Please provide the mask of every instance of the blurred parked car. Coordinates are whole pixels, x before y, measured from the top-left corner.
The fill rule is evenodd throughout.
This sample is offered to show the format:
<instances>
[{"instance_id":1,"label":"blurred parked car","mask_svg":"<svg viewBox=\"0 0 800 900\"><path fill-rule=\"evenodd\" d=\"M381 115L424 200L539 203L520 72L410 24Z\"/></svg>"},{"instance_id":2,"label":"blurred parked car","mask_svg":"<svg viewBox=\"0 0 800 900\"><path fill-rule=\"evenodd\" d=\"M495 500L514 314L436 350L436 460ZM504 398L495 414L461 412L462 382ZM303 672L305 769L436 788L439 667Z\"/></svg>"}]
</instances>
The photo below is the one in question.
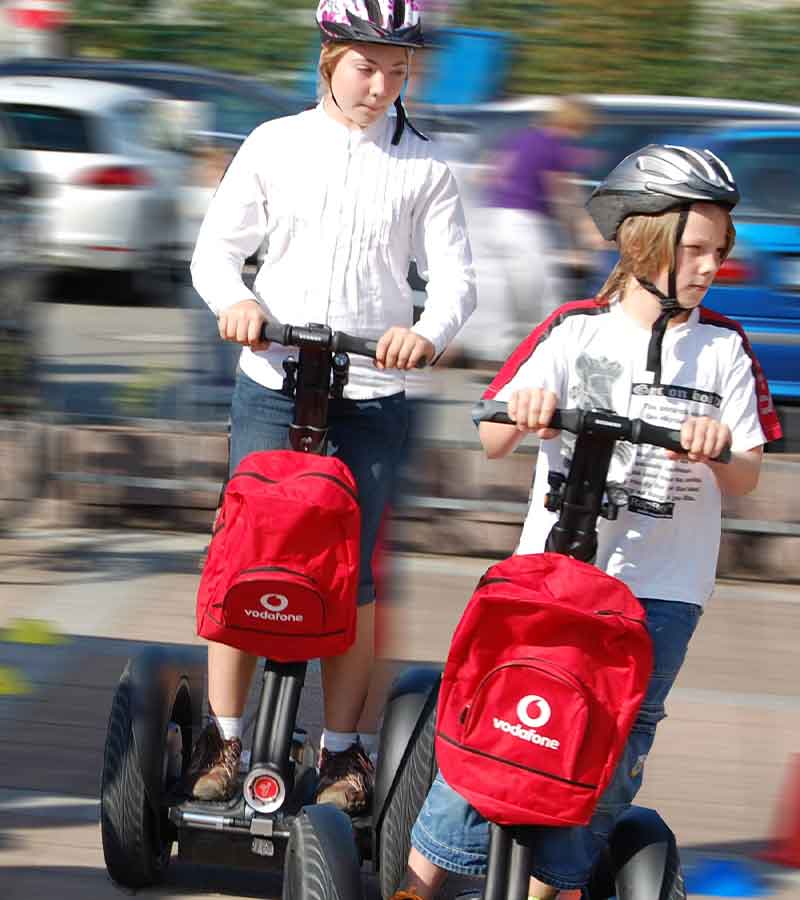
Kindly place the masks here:
<instances>
[{"instance_id":1,"label":"blurred parked car","mask_svg":"<svg viewBox=\"0 0 800 900\"><path fill-rule=\"evenodd\" d=\"M483 259L480 250L483 243L482 188L489 174L493 149L512 132L530 126L552 108L553 97L534 96L493 103L426 110L419 119L430 128L434 141L441 131L444 135L443 151L460 183L476 255L480 306L458 339L466 358L493 365L507 356L520 332L524 333L537 323L506 323L508 306L502 293L504 286L494 273L491 260ZM627 154L668 132L679 131L685 135L704 133L729 121L795 121L800 128L800 106L705 98L620 95L581 95L598 117L595 125L579 144L577 177L586 194ZM607 259L598 260L597 271L571 268L574 249L557 229L553 237L562 266L562 279L567 286L565 300L590 296L608 269ZM453 132L459 133L460 141L453 141ZM455 148L451 158L445 148Z\"/></svg>"},{"instance_id":2,"label":"blurred parked car","mask_svg":"<svg viewBox=\"0 0 800 900\"><path fill-rule=\"evenodd\" d=\"M8 75L40 75L99 80L147 88L176 99L206 104L211 114L206 129L209 140L219 143L231 143L235 149L245 136L262 122L301 111L306 106L301 98L257 80L237 76L224 72L177 64L144 61L43 58L20 58L0 62L0 77Z\"/></svg>"},{"instance_id":3,"label":"blurred parked car","mask_svg":"<svg viewBox=\"0 0 800 900\"><path fill-rule=\"evenodd\" d=\"M122 277L121 289L143 295L157 291L166 282L173 264L177 239L179 194L187 166L187 158L164 147L162 122L165 112L156 93L128 86L85 80L25 76L0 78L0 111L9 120L28 169L44 182L46 219L39 239L40 257L53 267L119 273Z\"/></svg>"},{"instance_id":4,"label":"blurred parked car","mask_svg":"<svg viewBox=\"0 0 800 900\"><path fill-rule=\"evenodd\" d=\"M615 95L588 94L579 96L596 114L596 124L580 143L585 166L581 174L591 188L626 155L668 131L694 132L707 130L716 123L732 120L800 119L800 106L724 99L650 95ZM425 111L431 119L431 131L435 135L452 132L457 122L462 122L471 135L471 140L461 142L461 157L464 165L479 166L485 164L487 154L511 132L523 129L540 118L553 107L554 98L542 94L471 106L440 107Z\"/></svg>"},{"instance_id":5,"label":"blurred parked car","mask_svg":"<svg viewBox=\"0 0 800 900\"><path fill-rule=\"evenodd\" d=\"M14 141L9 123L0 114L0 418L26 411L35 403L35 388L33 304L37 282L37 270L31 259L31 248L35 238L35 208L32 204L36 191L36 183L21 167L17 153L13 148Z\"/></svg>"}]
</instances>

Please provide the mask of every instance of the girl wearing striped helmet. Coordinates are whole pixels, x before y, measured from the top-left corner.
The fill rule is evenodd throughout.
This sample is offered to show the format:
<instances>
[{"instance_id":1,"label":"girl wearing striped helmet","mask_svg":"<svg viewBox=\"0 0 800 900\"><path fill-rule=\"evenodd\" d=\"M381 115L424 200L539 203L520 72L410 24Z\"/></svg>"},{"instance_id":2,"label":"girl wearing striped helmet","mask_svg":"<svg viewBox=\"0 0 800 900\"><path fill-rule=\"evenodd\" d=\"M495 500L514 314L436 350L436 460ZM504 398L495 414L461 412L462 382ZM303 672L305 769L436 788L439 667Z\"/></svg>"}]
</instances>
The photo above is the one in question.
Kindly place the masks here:
<instances>
[{"instance_id":1,"label":"girl wearing striped helmet","mask_svg":"<svg viewBox=\"0 0 800 900\"><path fill-rule=\"evenodd\" d=\"M397 144L406 125L421 139L428 140L408 121L400 96L403 87L407 80L413 50L424 46L417 0L321 0L317 12L317 21L323 41L319 67L326 91L324 101L333 117L365 127L394 105L396 112L396 126L392 143Z\"/></svg>"},{"instance_id":2,"label":"girl wearing striped helmet","mask_svg":"<svg viewBox=\"0 0 800 900\"><path fill-rule=\"evenodd\" d=\"M343 400L332 400L329 409L330 448L350 469L358 486L361 532L356 640L348 652L322 661L325 714L318 797L356 816L369 811L374 771L369 755L375 744L381 689L374 667L375 586L371 563L379 526L395 484L407 442L409 411L405 397L406 376L421 360L433 361L443 352L476 305L476 284L463 210L453 174L407 122L398 97L407 79L410 54L422 44L417 0L321 0L316 18L324 39L319 68L327 90L316 108L261 124L246 138L217 188L201 226L191 266L194 287L217 316L220 338L243 345L232 399L229 472L250 452L285 448L295 403L281 391L288 348L265 345L260 336L264 321L301 326L313 321L377 342L376 362L353 355ZM209 642L209 705L213 720L195 747L187 778L196 799L229 801L236 791L243 708L257 659L235 648ZM416 322L408 275L411 261L427 284L426 306ZM242 266L260 247L265 253L252 287L242 280ZM395 105L397 120L387 115Z\"/></svg>"}]
</instances>

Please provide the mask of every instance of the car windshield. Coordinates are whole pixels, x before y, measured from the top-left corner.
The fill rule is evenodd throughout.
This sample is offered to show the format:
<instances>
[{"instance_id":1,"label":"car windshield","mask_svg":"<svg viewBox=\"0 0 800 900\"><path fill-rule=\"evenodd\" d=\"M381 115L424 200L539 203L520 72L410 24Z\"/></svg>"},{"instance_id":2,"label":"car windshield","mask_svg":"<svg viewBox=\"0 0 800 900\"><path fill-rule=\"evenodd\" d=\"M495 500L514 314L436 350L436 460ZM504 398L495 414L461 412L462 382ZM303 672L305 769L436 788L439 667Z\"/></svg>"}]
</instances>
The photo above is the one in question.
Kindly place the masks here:
<instances>
[{"instance_id":1,"label":"car windshield","mask_svg":"<svg viewBox=\"0 0 800 900\"><path fill-rule=\"evenodd\" d=\"M91 140L89 124L84 116L74 111L35 105L12 104L3 107L3 111L10 121L14 132L17 144L21 149L54 151L76 153L87 153L92 152Z\"/></svg>"},{"instance_id":2,"label":"car windshield","mask_svg":"<svg viewBox=\"0 0 800 900\"><path fill-rule=\"evenodd\" d=\"M739 215L745 214L795 217L800 216L800 180L797 175L797 161L800 157L800 136L759 136L752 139L720 146L717 152L730 167L734 174L742 197L741 204L735 212Z\"/></svg>"}]
</instances>

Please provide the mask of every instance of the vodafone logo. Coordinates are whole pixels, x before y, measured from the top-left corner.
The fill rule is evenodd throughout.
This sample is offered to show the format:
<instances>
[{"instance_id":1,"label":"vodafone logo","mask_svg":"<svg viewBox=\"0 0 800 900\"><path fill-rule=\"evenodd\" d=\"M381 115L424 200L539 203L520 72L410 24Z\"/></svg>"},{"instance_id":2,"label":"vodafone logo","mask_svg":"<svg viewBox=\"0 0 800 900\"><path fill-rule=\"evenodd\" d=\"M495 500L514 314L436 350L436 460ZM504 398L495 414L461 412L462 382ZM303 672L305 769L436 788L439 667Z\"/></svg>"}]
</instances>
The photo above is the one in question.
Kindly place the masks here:
<instances>
[{"instance_id":1,"label":"vodafone logo","mask_svg":"<svg viewBox=\"0 0 800 900\"><path fill-rule=\"evenodd\" d=\"M520 700L516 709L518 720L530 728L544 727L551 718L551 708L548 702L542 697L535 695L528 695ZM533 716L530 713L531 707L534 707L534 711L539 713Z\"/></svg>"},{"instance_id":2,"label":"vodafone logo","mask_svg":"<svg viewBox=\"0 0 800 900\"><path fill-rule=\"evenodd\" d=\"M248 617L272 622L295 623L301 623L305 620L302 614L285 612L289 604L287 596L277 593L268 593L259 598L259 602L263 610L255 609L243 609L244 614Z\"/></svg>"},{"instance_id":3,"label":"vodafone logo","mask_svg":"<svg viewBox=\"0 0 800 900\"><path fill-rule=\"evenodd\" d=\"M561 741L541 735L536 729L543 727L551 720L552 711L549 702L539 695L526 695L517 704L516 711L518 722L513 724L497 717L493 717L493 727L516 738L549 750L559 750Z\"/></svg>"},{"instance_id":4,"label":"vodafone logo","mask_svg":"<svg viewBox=\"0 0 800 900\"><path fill-rule=\"evenodd\" d=\"M261 597L259 601L262 607L272 612L281 612L286 609L289 603L288 599L285 595L274 593L269 593Z\"/></svg>"}]
</instances>

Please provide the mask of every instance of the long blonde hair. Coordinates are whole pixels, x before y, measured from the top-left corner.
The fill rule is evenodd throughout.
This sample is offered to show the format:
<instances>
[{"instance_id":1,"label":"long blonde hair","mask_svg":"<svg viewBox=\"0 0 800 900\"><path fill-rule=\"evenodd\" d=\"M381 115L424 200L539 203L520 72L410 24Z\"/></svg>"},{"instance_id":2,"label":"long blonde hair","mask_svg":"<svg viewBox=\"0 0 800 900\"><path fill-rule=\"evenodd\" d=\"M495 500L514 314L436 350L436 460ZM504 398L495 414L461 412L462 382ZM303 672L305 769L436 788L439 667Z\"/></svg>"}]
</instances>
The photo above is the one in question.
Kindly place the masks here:
<instances>
[{"instance_id":1,"label":"long blonde hair","mask_svg":"<svg viewBox=\"0 0 800 900\"><path fill-rule=\"evenodd\" d=\"M595 298L599 304L606 304L617 294L621 300L632 275L653 281L664 268L673 269L676 259L676 248L680 211L673 210L653 215L633 215L626 218L619 227L616 240L619 251L619 260ZM726 210L727 226L723 260L727 257L735 243L735 229L729 214Z\"/></svg>"}]
</instances>

